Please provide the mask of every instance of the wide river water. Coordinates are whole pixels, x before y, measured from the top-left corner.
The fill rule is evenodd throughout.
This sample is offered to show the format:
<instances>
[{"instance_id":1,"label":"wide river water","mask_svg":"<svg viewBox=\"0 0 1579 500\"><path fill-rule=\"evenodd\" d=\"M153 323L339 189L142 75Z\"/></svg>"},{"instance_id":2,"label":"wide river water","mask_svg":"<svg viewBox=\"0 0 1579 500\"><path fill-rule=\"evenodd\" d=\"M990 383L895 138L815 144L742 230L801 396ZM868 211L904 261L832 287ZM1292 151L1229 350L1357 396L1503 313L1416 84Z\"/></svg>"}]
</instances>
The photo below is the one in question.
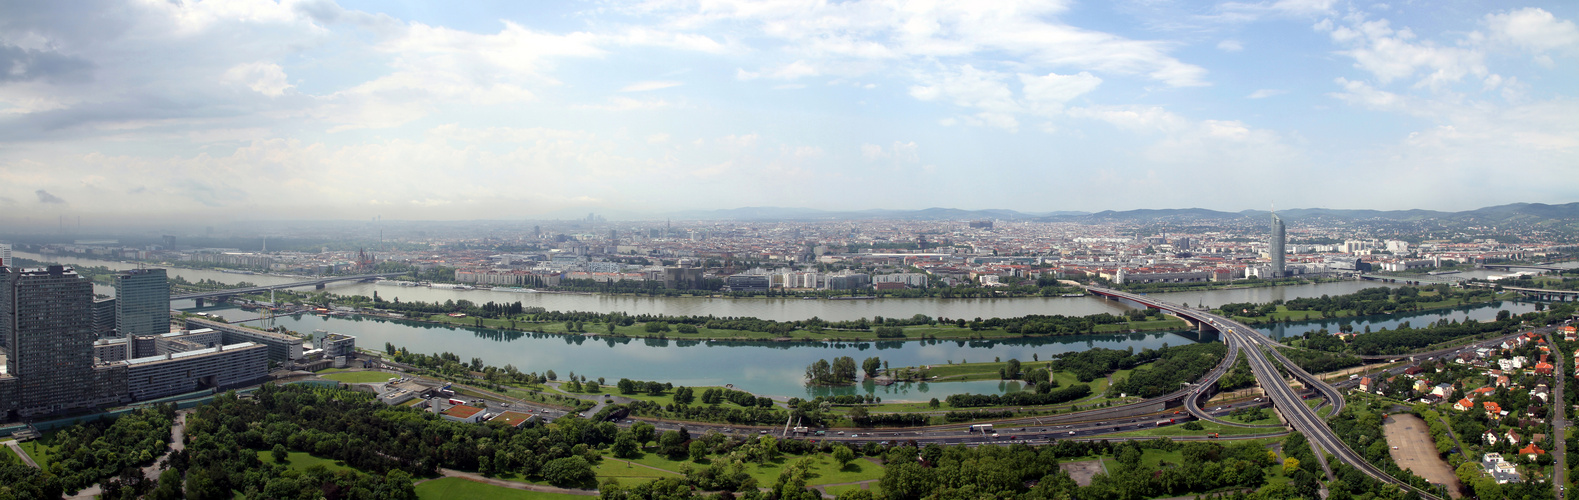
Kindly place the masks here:
<instances>
[{"instance_id":1,"label":"wide river water","mask_svg":"<svg viewBox=\"0 0 1579 500\"><path fill-rule=\"evenodd\" d=\"M731 385L760 395L783 396L871 393L888 400L919 401L960 393L1002 393L1020 390L1019 384L990 380L880 386L870 383L840 388L809 388L802 384L805 367L818 359L878 357L896 367L1013 358L1024 360L1097 347L1142 349L1193 342L1190 337L1167 332L981 341L941 341L818 343L668 341L526 334L402 321L305 315L275 318L275 324L303 333L320 329L357 336L360 347L378 349L387 342L419 353L453 352L465 360L476 357L493 366L513 365L524 372L554 370L563 378L571 372L591 378L656 380L691 386ZM327 290L338 294L379 295L386 299L434 301L467 299L476 302L518 302L551 310L687 315L746 316L780 320L809 319L848 320L871 316L906 317L916 314L949 318L1012 317L1034 314L1088 315L1103 312L1121 313L1131 307L1125 303L1090 297L1069 298L820 300L639 297L418 288L359 283L331 284ZM1383 284L1355 281L1294 286L1157 294L1174 303L1212 306L1232 302L1263 302L1279 299L1344 294ZM1356 329L1394 327L1403 320L1419 326L1441 318L1489 320L1502 308L1518 314L1534 309L1532 304L1511 302L1393 317L1350 318ZM171 268L168 274L192 281L207 279L230 283L245 281L260 284L290 283L304 278ZM1278 338L1324 328L1335 332L1341 320L1264 326L1261 332ZM17 252L19 257L122 269L137 267L131 263ZM251 318L251 313L223 306L204 308L235 321ZM99 293L114 294L108 287L96 287ZM191 308L192 303L175 303L174 307Z\"/></svg>"}]
</instances>

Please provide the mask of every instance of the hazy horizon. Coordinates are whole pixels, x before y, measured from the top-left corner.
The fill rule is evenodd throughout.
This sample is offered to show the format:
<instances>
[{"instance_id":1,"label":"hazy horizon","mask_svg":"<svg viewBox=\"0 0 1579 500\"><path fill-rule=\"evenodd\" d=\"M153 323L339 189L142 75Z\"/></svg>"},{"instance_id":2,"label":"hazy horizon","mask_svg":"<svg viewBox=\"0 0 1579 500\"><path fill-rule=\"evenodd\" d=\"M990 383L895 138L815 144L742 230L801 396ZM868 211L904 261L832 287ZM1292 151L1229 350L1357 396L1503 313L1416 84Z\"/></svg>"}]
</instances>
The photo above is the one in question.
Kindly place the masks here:
<instances>
[{"instance_id":1,"label":"hazy horizon","mask_svg":"<svg viewBox=\"0 0 1579 500\"><path fill-rule=\"evenodd\" d=\"M1579 4L1557 1L1414 3L1317 0L1206 3L1041 1L969 3L674 0L447 4L351 0L213 1L99 0L85 4L11 3L0 20L0 213L0 227L152 225L201 225L263 220L527 220L759 207L802 207L823 210L1007 209L1030 213L1199 207L1232 212L1280 207L1463 211L1517 202L1561 204L1579 200L1579 70Z\"/></svg>"}]
</instances>

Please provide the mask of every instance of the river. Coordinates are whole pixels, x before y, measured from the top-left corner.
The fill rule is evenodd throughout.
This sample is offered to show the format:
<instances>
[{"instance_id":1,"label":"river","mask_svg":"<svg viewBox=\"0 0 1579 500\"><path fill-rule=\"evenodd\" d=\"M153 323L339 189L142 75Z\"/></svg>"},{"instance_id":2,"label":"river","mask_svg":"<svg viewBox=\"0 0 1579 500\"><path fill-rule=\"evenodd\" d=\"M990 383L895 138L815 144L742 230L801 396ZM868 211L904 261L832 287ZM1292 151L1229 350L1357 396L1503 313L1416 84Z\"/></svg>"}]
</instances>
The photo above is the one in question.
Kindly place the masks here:
<instances>
[{"instance_id":1,"label":"river","mask_svg":"<svg viewBox=\"0 0 1579 500\"><path fill-rule=\"evenodd\" d=\"M378 349L389 343L422 353L453 352L465 360L476 357L493 366L510 364L523 371L540 372L552 369L565 378L572 371L611 383L623 377L693 386L726 385L763 395L804 397L831 394L871 394L893 401L919 401L961 393L1006 393L1021 389L1017 383L988 380L883 386L868 383L838 388L806 388L802 383L805 366L817 360L849 355L858 361L874 355L896 367L1013 358L1024 360L1097 347L1142 349L1193 342L1175 332L976 341L856 342L852 343L694 342L539 335L401 321L306 315L276 318L276 324L303 333L321 329L357 336L360 347ZM1034 314L1082 315L1129 310L1125 303L1092 297L1071 298L818 300L611 296L417 288L360 283L329 285L333 293L370 295L376 291L385 299L436 301L467 299L477 303L522 301L523 305L565 311L625 312L635 314L744 316L793 321L814 317L837 321L876 316L907 317L916 314L949 318L1012 317ZM1349 293L1382 284L1356 281L1292 286L1157 294L1170 302L1213 306L1229 302L1254 302ZM187 279L274 284L302 281L299 277L233 274L216 271L171 268L169 274ZM1504 305L1517 313L1530 310L1530 305L1515 303L1424 314L1413 321L1417 327L1440 317L1489 319ZM18 251L17 256L39 260L64 260L77 264L131 270L136 264L61 256L43 257ZM1336 321L1277 325L1262 331L1277 338L1323 327L1336 331ZM235 321L249 318L252 314L226 306L204 308ZM1387 318L1358 318L1356 328L1387 326Z\"/></svg>"},{"instance_id":2,"label":"river","mask_svg":"<svg viewBox=\"0 0 1579 500\"><path fill-rule=\"evenodd\" d=\"M572 372L612 384L620 378L663 381L686 386L721 386L728 384L759 395L808 397L836 394L872 394L889 401L924 401L959 393L1002 393L1020 390L1019 383L988 380L881 386L868 382L851 387L813 388L802 385L805 368L814 361L848 355L859 361L875 356L895 367L1016 359L1028 361L1061 353L1095 348L1140 349L1192 343L1190 338L1167 332L974 341L847 342L843 343L687 341L535 334L372 318L299 315L274 318L275 324L303 334L319 329L356 336L359 347L381 350L386 342L419 353L453 352L465 362L475 356L496 367L511 364L521 371L542 372L553 369L562 379ZM250 318L251 313L228 306L203 308L233 321Z\"/></svg>"},{"instance_id":3,"label":"river","mask_svg":"<svg viewBox=\"0 0 1579 500\"><path fill-rule=\"evenodd\" d=\"M336 294L372 296L376 291L385 300L440 302L465 299L479 304L488 302L511 303L519 301L526 307L541 307L553 311L622 312L633 314L751 317L781 321L794 321L816 317L831 321L844 321L877 316L903 318L921 314L933 317L962 318L1020 317L1033 314L1079 316L1101 313L1121 313L1129 308L1116 302L1094 297L1031 297L984 299L892 298L865 300L808 300L788 298L645 297L641 296L512 292L497 290L461 290L419 287L403 287L370 283L343 282L329 284L325 290ZM1241 302L1268 302L1273 300L1348 294L1365 288L1397 285L1358 281L1346 281L1291 286L1162 293L1157 295L1175 303L1212 306ZM169 268L167 274L194 282L206 279L229 283L244 281L264 285L305 281L303 277L235 274L211 270ZM137 264L60 255L43 256L17 251L16 256L37 260L63 261L86 266L101 266L119 270L136 268ZM114 291L102 286L96 288L97 293L112 295ZM174 306L182 308L192 307L191 302L177 302Z\"/></svg>"}]
</instances>

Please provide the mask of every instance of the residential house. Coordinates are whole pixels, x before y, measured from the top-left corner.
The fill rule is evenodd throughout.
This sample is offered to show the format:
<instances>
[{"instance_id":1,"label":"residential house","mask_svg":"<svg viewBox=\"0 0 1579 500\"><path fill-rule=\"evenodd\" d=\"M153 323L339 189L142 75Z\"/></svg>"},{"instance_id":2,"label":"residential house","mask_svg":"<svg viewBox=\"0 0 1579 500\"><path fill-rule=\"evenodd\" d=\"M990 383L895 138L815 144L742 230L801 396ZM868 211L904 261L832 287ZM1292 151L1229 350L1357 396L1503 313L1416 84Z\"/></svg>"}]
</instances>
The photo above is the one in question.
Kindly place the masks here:
<instances>
[{"instance_id":1,"label":"residential house","mask_svg":"<svg viewBox=\"0 0 1579 500\"><path fill-rule=\"evenodd\" d=\"M1454 404L1454 409L1458 411L1467 411L1472 409L1476 406L1474 402L1466 398L1460 400Z\"/></svg>"},{"instance_id":2,"label":"residential house","mask_svg":"<svg viewBox=\"0 0 1579 500\"><path fill-rule=\"evenodd\" d=\"M1534 461L1539 455L1544 455L1546 452L1540 448L1533 442L1527 446L1519 450L1519 454L1524 455Z\"/></svg>"},{"instance_id":3,"label":"residential house","mask_svg":"<svg viewBox=\"0 0 1579 500\"><path fill-rule=\"evenodd\" d=\"M1499 403L1489 401L1482 403L1482 404L1488 418L1495 420L1499 419L1506 414L1502 409Z\"/></svg>"},{"instance_id":4,"label":"residential house","mask_svg":"<svg viewBox=\"0 0 1579 500\"><path fill-rule=\"evenodd\" d=\"M1497 453L1488 453L1483 456L1481 464L1487 473L1492 476L1498 484L1505 484L1509 482L1517 481L1521 480L1515 465L1510 462L1505 461L1501 455Z\"/></svg>"}]
</instances>

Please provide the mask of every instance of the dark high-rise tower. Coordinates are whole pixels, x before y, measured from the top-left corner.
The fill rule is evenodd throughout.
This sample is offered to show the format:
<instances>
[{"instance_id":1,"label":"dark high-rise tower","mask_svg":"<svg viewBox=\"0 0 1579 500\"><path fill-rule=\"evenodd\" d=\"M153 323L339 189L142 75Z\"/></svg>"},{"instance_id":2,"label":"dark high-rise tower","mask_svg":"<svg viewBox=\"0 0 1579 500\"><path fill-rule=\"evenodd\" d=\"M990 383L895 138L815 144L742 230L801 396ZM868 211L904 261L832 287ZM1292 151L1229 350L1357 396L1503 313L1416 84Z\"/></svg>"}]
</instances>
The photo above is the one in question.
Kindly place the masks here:
<instances>
[{"instance_id":1,"label":"dark high-rise tower","mask_svg":"<svg viewBox=\"0 0 1579 500\"><path fill-rule=\"evenodd\" d=\"M1269 255L1271 263L1271 270L1274 277L1281 277L1285 276L1286 236L1286 231L1284 223L1274 212L1271 216L1271 233L1269 243Z\"/></svg>"},{"instance_id":2,"label":"dark high-rise tower","mask_svg":"<svg viewBox=\"0 0 1579 500\"><path fill-rule=\"evenodd\" d=\"M8 351L7 374L19 379L18 393L22 399L17 408L24 414L54 413L93 405L97 386L94 367L93 342L98 338L93 329L92 303L93 295L91 280L55 264L45 269L0 268L0 336L4 336Z\"/></svg>"},{"instance_id":3,"label":"dark high-rise tower","mask_svg":"<svg viewBox=\"0 0 1579 500\"><path fill-rule=\"evenodd\" d=\"M170 333L170 300L169 287L165 269L136 269L123 271L113 275L113 285L116 290L115 314L117 330L120 336L153 335Z\"/></svg>"}]
</instances>

